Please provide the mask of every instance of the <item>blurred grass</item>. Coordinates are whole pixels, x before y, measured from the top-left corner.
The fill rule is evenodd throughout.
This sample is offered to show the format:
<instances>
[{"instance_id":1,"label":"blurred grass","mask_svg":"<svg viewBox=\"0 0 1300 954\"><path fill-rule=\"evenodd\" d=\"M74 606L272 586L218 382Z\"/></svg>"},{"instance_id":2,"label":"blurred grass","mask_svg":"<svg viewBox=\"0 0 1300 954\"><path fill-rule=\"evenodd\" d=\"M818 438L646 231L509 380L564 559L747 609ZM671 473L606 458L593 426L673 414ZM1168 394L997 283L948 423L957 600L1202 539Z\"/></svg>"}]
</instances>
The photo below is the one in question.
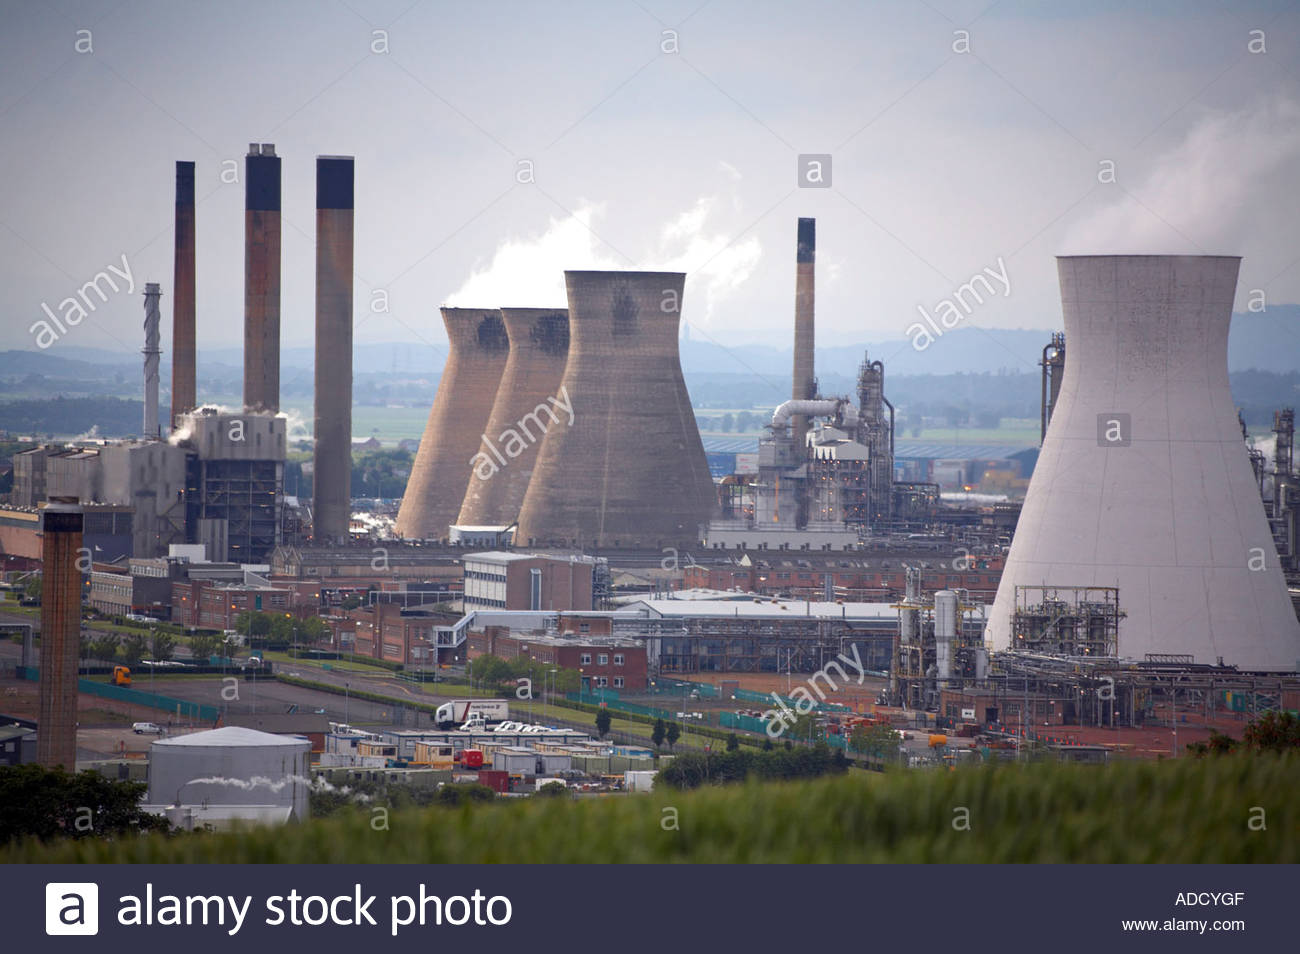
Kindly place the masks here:
<instances>
[{"instance_id":1,"label":"blurred grass","mask_svg":"<svg viewBox=\"0 0 1300 954\"><path fill-rule=\"evenodd\" d=\"M811 782L743 785L584 800L532 799L454 809L425 809L394 814L387 831L372 830L370 814L360 811L292 827L231 833L141 837L109 843L89 840L22 844L0 851L0 863L434 863L789 862L1028 863L1293 863L1300 859L1299 803L1300 757L1259 756L1090 766L1053 764L1003 765L954 771L901 771L870 779L859 773ZM1264 808L1267 830L1253 832L1247 825L1256 806ZM960 830L963 807L969 811L969 830Z\"/></svg>"}]
</instances>

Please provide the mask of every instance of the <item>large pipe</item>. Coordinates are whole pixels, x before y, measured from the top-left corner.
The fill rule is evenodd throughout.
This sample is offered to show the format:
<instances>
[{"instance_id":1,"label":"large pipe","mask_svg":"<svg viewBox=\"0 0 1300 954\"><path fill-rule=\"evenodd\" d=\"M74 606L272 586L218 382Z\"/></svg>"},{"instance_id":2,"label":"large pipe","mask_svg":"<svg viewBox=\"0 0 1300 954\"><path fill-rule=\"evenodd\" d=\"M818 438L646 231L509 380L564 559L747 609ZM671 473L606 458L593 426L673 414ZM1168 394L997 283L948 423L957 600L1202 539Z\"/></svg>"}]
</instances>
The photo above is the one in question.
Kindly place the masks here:
<instances>
[{"instance_id":1,"label":"large pipe","mask_svg":"<svg viewBox=\"0 0 1300 954\"><path fill-rule=\"evenodd\" d=\"M792 391L791 398L796 401L815 398L815 292L814 279L815 257L815 218L799 218L796 263L796 301ZM792 432L795 447L803 449L809 421L804 414L794 416Z\"/></svg>"},{"instance_id":2,"label":"large pipe","mask_svg":"<svg viewBox=\"0 0 1300 954\"><path fill-rule=\"evenodd\" d=\"M274 145L253 143L246 158L245 269L244 403L245 409L279 412L281 216L281 177L280 158L275 155Z\"/></svg>"},{"instance_id":3,"label":"large pipe","mask_svg":"<svg viewBox=\"0 0 1300 954\"><path fill-rule=\"evenodd\" d=\"M75 771L77 732L78 668L82 593L83 511L73 498L54 498L41 511L42 547L42 569L41 644L38 713L37 762L48 768L62 767L69 772Z\"/></svg>"},{"instance_id":4,"label":"large pipe","mask_svg":"<svg viewBox=\"0 0 1300 954\"><path fill-rule=\"evenodd\" d=\"M161 352L160 345L160 312L159 301L161 293L159 283L146 283L144 295L144 307L145 311L144 328L145 343L143 349L144 405L143 409L142 436L147 439L159 437L159 365Z\"/></svg>"},{"instance_id":5,"label":"large pipe","mask_svg":"<svg viewBox=\"0 0 1300 954\"><path fill-rule=\"evenodd\" d=\"M313 503L315 539L319 542L345 541L349 538L350 516L351 429L352 390L354 215L354 161L352 157L318 156L316 164L317 243L316 248L315 394Z\"/></svg>"},{"instance_id":6,"label":"large pipe","mask_svg":"<svg viewBox=\"0 0 1300 954\"><path fill-rule=\"evenodd\" d=\"M771 422L772 428L780 428L793 418L802 418L806 421L811 417L840 415L843 408L851 408L850 404L842 399L819 399L815 400L792 400L784 402L774 410Z\"/></svg>"},{"instance_id":7,"label":"large pipe","mask_svg":"<svg viewBox=\"0 0 1300 954\"><path fill-rule=\"evenodd\" d=\"M169 425L174 428L179 417L196 406L196 351L195 216L194 161L177 161L176 167L175 230L173 300L171 415Z\"/></svg>"}]
</instances>

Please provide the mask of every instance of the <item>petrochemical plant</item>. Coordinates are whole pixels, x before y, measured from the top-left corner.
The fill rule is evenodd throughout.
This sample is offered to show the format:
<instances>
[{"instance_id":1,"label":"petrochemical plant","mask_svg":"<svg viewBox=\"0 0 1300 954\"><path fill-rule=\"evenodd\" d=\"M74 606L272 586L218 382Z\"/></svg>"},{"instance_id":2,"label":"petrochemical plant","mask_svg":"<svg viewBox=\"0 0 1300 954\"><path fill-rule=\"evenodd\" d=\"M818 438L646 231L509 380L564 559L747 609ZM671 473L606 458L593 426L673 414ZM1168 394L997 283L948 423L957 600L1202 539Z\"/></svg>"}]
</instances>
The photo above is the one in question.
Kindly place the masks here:
<instances>
[{"instance_id":1,"label":"petrochemical plant","mask_svg":"<svg viewBox=\"0 0 1300 954\"><path fill-rule=\"evenodd\" d=\"M1292 410L1278 411L1274 461L1249 448L1228 387L1227 339L1240 259L1215 256L1087 256L1058 258L1064 331L1051 335L1042 355L1042 445L1021 510L945 501L939 483L900 469L884 363L863 354L854 394L822 394L814 368L816 222L797 220L792 391L767 423L750 466L712 475L681 367L678 345L685 274L648 271L565 271L567 307L441 308L449 350L381 568L372 562L370 541L354 538L351 481L354 167L351 157L316 157L314 494L309 507L285 494L286 416L280 412L281 160L272 144L252 144L246 157L243 408L205 407L196 391L194 163L176 163L171 416L158 419L161 286L145 285L143 440L39 448L16 457L14 507L3 523L43 533L41 760L75 763L75 699L82 579L76 556L89 541L127 535L130 575L173 574L170 618L193 628L215 624L199 611L201 577L174 577L176 548L194 547L229 576L205 613L285 605L331 619L333 648L419 671L462 665L485 652L560 652L601 637L616 654L583 644L582 685L616 708L625 673L596 674L592 657L642 655L641 681L815 674L850 649L877 680L874 714L902 724L968 726L992 739L1064 738L1080 746L1195 715L1208 727L1222 714L1300 708L1296 511ZM162 806L229 746L259 745L257 764L292 750L295 812L300 812L309 754L301 747L225 728L222 736L162 744L150 798ZM370 601L357 611L336 608L352 592ZM664 557L691 551L685 567Z\"/></svg>"}]
</instances>

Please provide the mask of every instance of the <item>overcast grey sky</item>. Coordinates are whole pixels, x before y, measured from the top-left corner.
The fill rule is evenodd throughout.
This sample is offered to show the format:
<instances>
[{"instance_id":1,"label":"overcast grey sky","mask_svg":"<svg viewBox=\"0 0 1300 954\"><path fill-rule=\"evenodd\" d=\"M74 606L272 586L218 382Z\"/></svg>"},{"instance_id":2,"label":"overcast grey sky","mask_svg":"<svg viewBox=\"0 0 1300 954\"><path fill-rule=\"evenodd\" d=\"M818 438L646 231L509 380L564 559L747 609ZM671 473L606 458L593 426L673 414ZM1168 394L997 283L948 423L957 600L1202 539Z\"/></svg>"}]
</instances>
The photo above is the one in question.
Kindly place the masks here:
<instances>
[{"instance_id":1,"label":"overcast grey sky","mask_svg":"<svg viewBox=\"0 0 1300 954\"><path fill-rule=\"evenodd\" d=\"M199 349L242 341L243 185L220 181L253 141L275 142L284 174L283 340L308 345L313 321L314 156L356 155L356 341L443 343L438 304L527 306L563 303L562 268L627 267L688 271L683 317L697 337L786 345L793 313L795 218L818 219L818 329L820 345L903 337L910 322L975 274L1004 262L1012 291L976 309L967 322L982 327L1057 327L1059 320L1054 254L1146 251L1245 255L1237 307L1255 287L1274 303L1300 302L1300 10L1294 2L755 2L743 0L605 0L589 3L291 2L53 2L0 4L0 183L0 311L6 348L35 348L31 325L106 266L128 256L137 294L115 296L55 345L139 349L142 282L172 283L173 161L196 160ZM798 188L797 156L831 153L831 188ZM170 302L164 298L164 351L170 351ZM372 312L377 293L387 294L389 313Z\"/></svg>"}]
</instances>

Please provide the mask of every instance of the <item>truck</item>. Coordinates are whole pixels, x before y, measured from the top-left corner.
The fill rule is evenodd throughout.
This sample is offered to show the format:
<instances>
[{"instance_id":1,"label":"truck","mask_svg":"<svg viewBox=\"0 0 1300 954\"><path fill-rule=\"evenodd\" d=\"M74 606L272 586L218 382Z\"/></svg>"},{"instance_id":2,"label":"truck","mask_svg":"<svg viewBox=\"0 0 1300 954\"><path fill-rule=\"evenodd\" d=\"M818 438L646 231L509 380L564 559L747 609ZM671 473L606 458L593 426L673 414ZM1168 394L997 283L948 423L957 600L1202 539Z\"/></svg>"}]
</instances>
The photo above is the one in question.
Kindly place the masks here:
<instances>
[{"instance_id":1,"label":"truck","mask_svg":"<svg viewBox=\"0 0 1300 954\"><path fill-rule=\"evenodd\" d=\"M128 687L132 685L131 678L131 673L128 667L121 665L114 666L110 680L110 685Z\"/></svg>"},{"instance_id":2,"label":"truck","mask_svg":"<svg viewBox=\"0 0 1300 954\"><path fill-rule=\"evenodd\" d=\"M445 730L471 721L477 722L481 719L482 725L493 725L509 718L509 709L507 700L476 699L474 700L454 700L440 705L436 711L434 720L438 728ZM471 719L476 714L479 718Z\"/></svg>"}]
</instances>

